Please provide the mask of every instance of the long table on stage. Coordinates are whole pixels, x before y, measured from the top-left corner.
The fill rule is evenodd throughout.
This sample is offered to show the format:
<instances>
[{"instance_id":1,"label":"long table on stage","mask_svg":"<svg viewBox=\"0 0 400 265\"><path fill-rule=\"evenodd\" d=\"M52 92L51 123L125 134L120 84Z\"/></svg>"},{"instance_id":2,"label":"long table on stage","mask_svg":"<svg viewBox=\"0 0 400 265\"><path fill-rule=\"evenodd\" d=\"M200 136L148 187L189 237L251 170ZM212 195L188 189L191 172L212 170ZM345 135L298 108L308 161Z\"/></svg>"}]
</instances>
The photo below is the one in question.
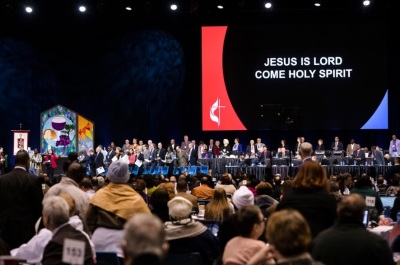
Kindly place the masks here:
<instances>
[{"instance_id":1,"label":"long table on stage","mask_svg":"<svg viewBox=\"0 0 400 265\"><path fill-rule=\"evenodd\" d=\"M245 166L239 166L239 158L210 158L208 159L198 159L198 162L203 165L208 165L213 170L214 174L218 174L229 173L233 175L237 173L240 170L247 174L254 174L259 180L264 180L269 169L272 175L279 174L285 178L287 177L290 169L288 163L284 163L285 159L272 159L272 166L269 160L266 162L267 166L263 165ZM321 165L326 169L328 176L338 174L349 173L353 175L359 175L366 173L372 177L376 178L381 173L384 177L391 166L383 165L344 165L330 164L328 165ZM291 167L293 168L297 167L296 163Z\"/></svg>"}]
</instances>

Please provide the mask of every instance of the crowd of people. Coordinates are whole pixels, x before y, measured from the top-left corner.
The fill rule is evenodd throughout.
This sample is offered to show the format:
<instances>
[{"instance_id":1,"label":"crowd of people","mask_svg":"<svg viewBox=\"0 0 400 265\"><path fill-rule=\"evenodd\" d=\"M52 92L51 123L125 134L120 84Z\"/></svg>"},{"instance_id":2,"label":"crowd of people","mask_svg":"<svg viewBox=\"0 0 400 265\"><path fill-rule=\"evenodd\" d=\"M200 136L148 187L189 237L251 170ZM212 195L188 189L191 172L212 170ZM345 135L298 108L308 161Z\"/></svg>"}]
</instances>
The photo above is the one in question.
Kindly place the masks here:
<instances>
[{"instance_id":1,"label":"crowd of people","mask_svg":"<svg viewBox=\"0 0 400 265\"><path fill-rule=\"evenodd\" d=\"M399 234L393 234L390 241L367 230L362 222L366 208L371 214L371 220L379 224L383 209L380 197L384 189L381 184L386 185L385 194L390 188L392 196L398 196L392 214L400 208L399 173L394 173L386 179L379 175L377 182L368 175L334 174L329 176L320 164L312 159L313 149L309 142L301 142L298 153L302 162L293 178L284 179L278 174L272 178L261 181L253 175L247 175L239 171L235 176L225 172L217 181L211 173L181 174L177 176L132 174L127 163L121 159L116 159L108 164L107 174L96 174L89 178L82 163L82 154L71 153L63 165L64 173L57 182L50 181L50 177L43 172L39 176L29 173L31 158L26 151L21 150L17 153L14 169L10 172L0 176L0 251L2 255L10 255L31 264L63 264L63 252L67 246L80 251L80 264L100 264L95 253L104 252L114 252L122 264L162 264L175 254L199 252L203 265L259 264L394 264L393 253L397 251L400 240ZM400 158L396 158L396 164L392 169L400 167Z\"/></svg>"}]
</instances>

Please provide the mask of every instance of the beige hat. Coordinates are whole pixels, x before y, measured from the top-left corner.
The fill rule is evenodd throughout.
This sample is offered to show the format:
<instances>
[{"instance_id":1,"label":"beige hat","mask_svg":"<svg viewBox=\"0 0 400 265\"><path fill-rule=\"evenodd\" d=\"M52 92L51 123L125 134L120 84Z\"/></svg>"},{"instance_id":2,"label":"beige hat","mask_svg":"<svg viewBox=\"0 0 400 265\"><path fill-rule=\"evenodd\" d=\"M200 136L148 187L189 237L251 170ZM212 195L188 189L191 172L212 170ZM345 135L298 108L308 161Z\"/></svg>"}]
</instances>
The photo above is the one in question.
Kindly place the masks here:
<instances>
[{"instance_id":1,"label":"beige hat","mask_svg":"<svg viewBox=\"0 0 400 265\"><path fill-rule=\"evenodd\" d=\"M169 214L171 218L177 220L187 218L191 215L193 205L190 201L182 197L177 196L168 202Z\"/></svg>"}]
</instances>

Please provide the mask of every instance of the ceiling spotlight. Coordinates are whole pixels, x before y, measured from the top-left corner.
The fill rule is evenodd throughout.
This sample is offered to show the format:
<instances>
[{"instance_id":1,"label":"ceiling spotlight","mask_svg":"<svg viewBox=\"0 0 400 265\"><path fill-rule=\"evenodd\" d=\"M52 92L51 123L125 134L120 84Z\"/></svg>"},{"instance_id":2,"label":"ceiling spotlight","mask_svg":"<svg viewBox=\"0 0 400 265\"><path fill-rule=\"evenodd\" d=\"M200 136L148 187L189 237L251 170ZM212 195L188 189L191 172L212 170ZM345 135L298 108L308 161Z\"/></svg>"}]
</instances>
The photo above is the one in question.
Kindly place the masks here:
<instances>
[{"instance_id":1,"label":"ceiling spotlight","mask_svg":"<svg viewBox=\"0 0 400 265\"><path fill-rule=\"evenodd\" d=\"M33 12L33 8L29 6L28 5L25 9L26 12L28 13L32 13Z\"/></svg>"},{"instance_id":2,"label":"ceiling spotlight","mask_svg":"<svg viewBox=\"0 0 400 265\"><path fill-rule=\"evenodd\" d=\"M218 9L223 9L225 7L221 4L220 4L218 5L217 6Z\"/></svg>"},{"instance_id":3,"label":"ceiling spotlight","mask_svg":"<svg viewBox=\"0 0 400 265\"><path fill-rule=\"evenodd\" d=\"M125 9L129 11L133 10L132 9L132 7L130 6L126 6Z\"/></svg>"},{"instance_id":4,"label":"ceiling spotlight","mask_svg":"<svg viewBox=\"0 0 400 265\"><path fill-rule=\"evenodd\" d=\"M270 8L272 7L272 3L270 2L266 2L265 4L265 8L269 9Z\"/></svg>"},{"instance_id":5,"label":"ceiling spotlight","mask_svg":"<svg viewBox=\"0 0 400 265\"><path fill-rule=\"evenodd\" d=\"M320 7L321 6L321 2L319 1L317 1L313 4L317 7Z\"/></svg>"},{"instance_id":6,"label":"ceiling spotlight","mask_svg":"<svg viewBox=\"0 0 400 265\"><path fill-rule=\"evenodd\" d=\"M80 6L79 7L79 11L81 12L85 12L86 11L86 7L82 5Z\"/></svg>"},{"instance_id":7,"label":"ceiling spotlight","mask_svg":"<svg viewBox=\"0 0 400 265\"><path fill-rule=\"evenodd\" d=\"M363 4L365 7L370 5L371 4L370 0L364 0L363 3Z\"/></svg>"},{"instance_id":8,"label":"ceiling spotlight","mask_svg":"<svg viewBox=\"0 0 400 265\"><path fill-rule=\"evenodd\" d=\"M175 4L171 4L170 6L171 10L175 11L176 9L177 11L178 6Z\"/></svg>"}]
</instances>

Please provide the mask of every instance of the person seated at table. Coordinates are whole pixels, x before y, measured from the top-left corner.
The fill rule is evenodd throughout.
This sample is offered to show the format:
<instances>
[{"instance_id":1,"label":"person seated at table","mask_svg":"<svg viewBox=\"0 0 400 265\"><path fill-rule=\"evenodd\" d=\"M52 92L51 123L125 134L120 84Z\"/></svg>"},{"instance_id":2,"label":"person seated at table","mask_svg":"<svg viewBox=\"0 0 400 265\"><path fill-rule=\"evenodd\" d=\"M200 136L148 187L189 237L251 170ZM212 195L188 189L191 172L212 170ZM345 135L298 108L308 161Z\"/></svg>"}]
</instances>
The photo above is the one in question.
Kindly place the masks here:
<instances>
[{"instance_id":1,"label":"person seated at table","mask_svg":"<svg viewBox=\"0 0 400 265\"><path fill-rule=\"evenodd\" d=\"M318 143L315 149L317 152L317 150L324 151L325 149L324 145L323 144L323 140L322 139L318 139Z\"/></svg>"},{"instance_id":2,"label":"person seated at table","mask_svg":"<svg viewBox=\"0 0 400 265\"><path fill-rule=\"evenodd\" d=\"M357 148L358 149L354 151L352 155L352 160L355 166L356 165L360 165L364 164L365 160L365 154L363 148L362 150L358 144Z\"/></svg>"},{"instance_id":3,"label":"person seated at table","mask_svg":"<svg viewBox=\"0 0 400 265\"><path fill-rule=\"evenodd\" d=\"M231 197L237 189L233 183L232 179L232 175L229 173L224 173L221 177L220 182L219 180L217 184L214 188L221 187L226 191L227 196Z\"/></svg>"},{"instance_id":4,"label":"person seated at table","mask_svg":"<svg viewBox=\"0 0 400 265\"><path fill-rule=\"evenodd\" d=\"M246 151L246 158L250 158L251 160L251 166L252 166L259 163L258 154L258 150L255 144L254 140L250 140L250 144L247 146Z\"/></svg>"},{"instance_id":5,"label":"person seated at table","mask_svg":"<svg viewBox=\"0 0 400 265\"><path fill-rule=\"evenodd\" d=\"M223 146L221 147L222 151L222 156L225 157L229 157L231 153L231 148L229 144L229 140L227 139L223 139Z\"/></svg>"}]
</instances>

